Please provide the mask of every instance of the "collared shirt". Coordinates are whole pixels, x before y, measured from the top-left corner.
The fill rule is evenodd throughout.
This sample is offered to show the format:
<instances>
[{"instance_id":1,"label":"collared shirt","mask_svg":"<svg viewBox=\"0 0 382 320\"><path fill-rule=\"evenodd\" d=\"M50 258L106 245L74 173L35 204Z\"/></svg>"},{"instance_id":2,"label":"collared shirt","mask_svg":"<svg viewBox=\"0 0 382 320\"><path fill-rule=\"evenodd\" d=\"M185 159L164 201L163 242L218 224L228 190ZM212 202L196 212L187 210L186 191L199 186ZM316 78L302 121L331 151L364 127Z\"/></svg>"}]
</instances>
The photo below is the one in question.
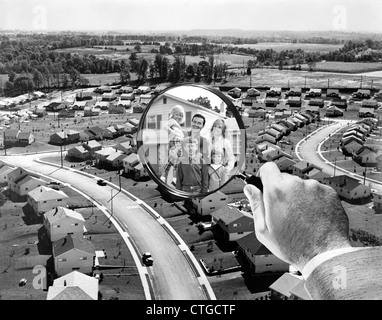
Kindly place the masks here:
<instances>
[{"instance_id":1,"label":"collared shirt","mask_svg":"<svg viewBox=\"0 0 382 320\"><path fill-rule=\"evenodd\" d=\"M195 157L190 160L188 156L186 157L181 157L178 164L177 171L176 187L180 190L186 189L188 191L190 187L200 187L202 192L208 192L208 165L204 164L200 156Z\"/></svg>"}]
</instances>

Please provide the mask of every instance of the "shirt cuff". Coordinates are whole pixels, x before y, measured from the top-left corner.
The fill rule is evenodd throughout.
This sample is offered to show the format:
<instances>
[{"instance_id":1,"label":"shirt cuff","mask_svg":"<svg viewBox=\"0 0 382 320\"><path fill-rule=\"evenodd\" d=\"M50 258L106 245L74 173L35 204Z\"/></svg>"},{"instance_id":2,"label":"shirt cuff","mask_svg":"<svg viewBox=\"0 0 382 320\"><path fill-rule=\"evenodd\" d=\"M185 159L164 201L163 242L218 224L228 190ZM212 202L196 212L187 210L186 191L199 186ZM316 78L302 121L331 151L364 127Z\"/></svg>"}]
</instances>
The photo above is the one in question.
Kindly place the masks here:
<instances>
[{"instance_id":1,"label":"shirt cuff","mask_svg":"<svg viewBox=\"0 0 382 320\"><path fill-rule=\"evenodd\" d=\"M360 250L365 249L365 247L346 247L348 248L343 248L331 250L317 255L310 260L301 271L301 273L305 280L308 278L313 271L315 269L320 265L326 261L330 259L343 254Z\"/></svg>"}]
</instances>

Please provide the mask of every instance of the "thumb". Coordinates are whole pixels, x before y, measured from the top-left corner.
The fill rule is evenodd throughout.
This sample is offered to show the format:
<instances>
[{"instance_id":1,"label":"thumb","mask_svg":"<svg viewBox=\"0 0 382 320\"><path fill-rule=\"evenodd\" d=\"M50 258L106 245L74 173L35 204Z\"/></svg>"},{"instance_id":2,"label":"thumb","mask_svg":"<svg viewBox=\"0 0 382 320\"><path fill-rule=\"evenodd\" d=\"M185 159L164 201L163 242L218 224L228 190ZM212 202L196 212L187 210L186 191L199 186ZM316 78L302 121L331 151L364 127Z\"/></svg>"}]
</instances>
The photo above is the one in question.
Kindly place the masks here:
<instances>
[{"instance_id":1,"label":"thumb","mask_svg":"<svg viewBox=\"0 0 382 320\"><path fill-rule=\"evenodd\" d=\"M268 229L265 220L265 212L262 192L259 189L252 185L249 184L244 187L244 193L248 199L250 204L253 215L255 227L255 230L260 233L263 233Z\"/></svg>"}]
</instances>

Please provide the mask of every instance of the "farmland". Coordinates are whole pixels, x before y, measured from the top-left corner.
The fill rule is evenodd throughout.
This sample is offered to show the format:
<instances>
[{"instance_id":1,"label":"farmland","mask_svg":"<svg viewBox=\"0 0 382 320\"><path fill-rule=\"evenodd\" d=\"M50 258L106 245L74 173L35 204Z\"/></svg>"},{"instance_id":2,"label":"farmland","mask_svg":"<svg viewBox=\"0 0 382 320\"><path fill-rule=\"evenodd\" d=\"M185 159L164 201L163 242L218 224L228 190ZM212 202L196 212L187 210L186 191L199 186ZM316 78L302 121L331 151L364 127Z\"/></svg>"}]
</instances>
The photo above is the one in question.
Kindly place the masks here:
<instances>
[{"instance_id":1,"label":"farmland","mask_svg":"<svg viewBox=\"0 0 382 320\"><path fill-rule=\"evenodd\" d=\"M262 50L271 49L278 52L285 50L295 50L299 49L303 50L307 52L317 52L327 53L327 52L340 49L343 45L329 44L325 44L303 43L298 43L276 42L264 42L256 44L252 44L234 45L240 48L251 48L257 50Z\"/></svg>"}]
</instances>

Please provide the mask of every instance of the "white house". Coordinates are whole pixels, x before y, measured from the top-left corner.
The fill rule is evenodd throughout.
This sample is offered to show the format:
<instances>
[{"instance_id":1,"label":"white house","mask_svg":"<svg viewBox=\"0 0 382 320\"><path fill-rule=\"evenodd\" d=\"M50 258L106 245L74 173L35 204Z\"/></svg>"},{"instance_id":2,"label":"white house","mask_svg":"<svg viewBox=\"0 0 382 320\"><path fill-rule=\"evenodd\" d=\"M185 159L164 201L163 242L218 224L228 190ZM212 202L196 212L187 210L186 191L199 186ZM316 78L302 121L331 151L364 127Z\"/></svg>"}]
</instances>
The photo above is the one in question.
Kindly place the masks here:
<instances>
[{"instance_id":1,"label":"white house","mask_svg":"<svg viewBox=\"0 0 382 320\"><path fill-rule=\"evenodd\" d=\"M356 179L346 175L341 175L333 177L328 177L321 182L330 186L337 191L338 195L348 200L355 200L359 199L368 198L371 194L371 188L361 183Z\"/></svg>"},{"instance_id":2,"label":"white house","mask_svg":"<svg viewBox=\"0 0 382 320\"><path fill-rule=\"evenodd\" d=\"M15 170L13 169L15 168L5 165L0 168L0 183L8 183L8 175L11 171Z\"/></svg>"},{"instance_id":3,"label":"white house","mask_svg":"<svg viewBox=\"0 0 382 320\"><path fill-rule=\"evenodd\" d=\"M279 278L273 283L268 287L271 291L271 299L278 300L311 300L309 293L306 290L304 286L304 281L303 277L290 273L286 272ZM301 289L296 291L297 287ZM297 291L300 292L296 295Z\"/></svg>"},{"instance_id":4,"label":"white house","mask_svg":"<svg viewBox=\"0 0 382 320\"><path fill-rule=\"evenodd\" d=\"M73 271L65 275L54 280L53 285L48 288L48 292L46 300L98 300L99 286L99 280L94 277L89 276L77 271Z\"/></svg>"},{"instance_id":5,"label":"white house","mask_svg":"<svg viewBox=\"0 0 382 320\"><path fill-rule=\"evenodd\" d=\"M218 227L217 232L221 235L222 240L227 241L236 241L254 231L254 224L252 215L249 212L241 211L235 207L227 205L211 213L212 223Z\"/></svg>"},{"instance_id":6,"label":"white house","mask_svg":"<svg viewBox=\"0 0 382 320\"><path fill-rule=\"evenodd\" d=\"M89 274L92 273L94 263L95 251L93 244L88 240L81 237L66 235L66 236L52 243L52 250L54 259L54 263L55 271L58 276L64 275L76 270L85 274Z\"/></svg>"},{"instance_id":7,"label":"white house","mask_svg":"<svg viewBox=\"0 0 382 320\"><path fill-rule=\"evenodd\" d=\"M60 190L58 191L48 187L44 186L40 186L31 191L27 195L27 202L34 210L36 214L42 214L58 206L62 206L63 207L67 206L67 202L69 198L64 192Z\"/></svg>"},{"instance_id":8,"label":"white house","mask_svg":"<svg viewBox=\"0 0 382 320\"><path fill-rule=\"evenodd\" d=\"M239 260L242 266L248 273L252 275L267 272L287 272L289 269L289 264L285 262L277 257L262 244L260 242L257 238L255 232L252 232L247 235L237 240L238 246L238 254Z\"/></svg>"},{"instance_id":9,"label":"white house","mask_svg":"<svg viewBox=\"0 0 382 320\"><path fill-rule=\"evenodd\" d=\"M46 186L47 182L39 178L28 175L15 182L15 189L11 191L13 191L21 196L25 196L31 191L40 186Z\"/></svg>"},{"instance_id":10,"label":"white house","mask_svg":"<svg viewBox=\"0 0 382 320\"><path fill-rule=\"evenodd\" d=\"M80 237L83 236L84 230L84 225L85 221L82 215L78 212L69 209L64 207L59 206L55 208L46 212L43 216L43 224L48 234L51 241L52 242L64 237L68 234Z\"/></svg>"},{"instance_id":11,"label":"white house","mask_svg":"<svg viewBox=\"0 0 382 320\"><path fill-rule=\"evenodd\" d=\"M135 153L131 153L122 160L123 165L124 169L124 172L128 173L128 172L133 170L135 166L139 163L139 158L137 154Z\"/></svg>"},{"instance_id":12,"label":"white house","mask_svg":"<svg viewBox=\"0 0 382 320\"><path fill-rule=\"evenodd\" d=\"M199 198L193 198L190 200L192 204L192 206L195 211L197 215L204 216L209 215L213 212L227 205L228 203L228 196L221 192L222 191L218 191L205 196L207 197Z\"/></svg>"}]
</instances>

